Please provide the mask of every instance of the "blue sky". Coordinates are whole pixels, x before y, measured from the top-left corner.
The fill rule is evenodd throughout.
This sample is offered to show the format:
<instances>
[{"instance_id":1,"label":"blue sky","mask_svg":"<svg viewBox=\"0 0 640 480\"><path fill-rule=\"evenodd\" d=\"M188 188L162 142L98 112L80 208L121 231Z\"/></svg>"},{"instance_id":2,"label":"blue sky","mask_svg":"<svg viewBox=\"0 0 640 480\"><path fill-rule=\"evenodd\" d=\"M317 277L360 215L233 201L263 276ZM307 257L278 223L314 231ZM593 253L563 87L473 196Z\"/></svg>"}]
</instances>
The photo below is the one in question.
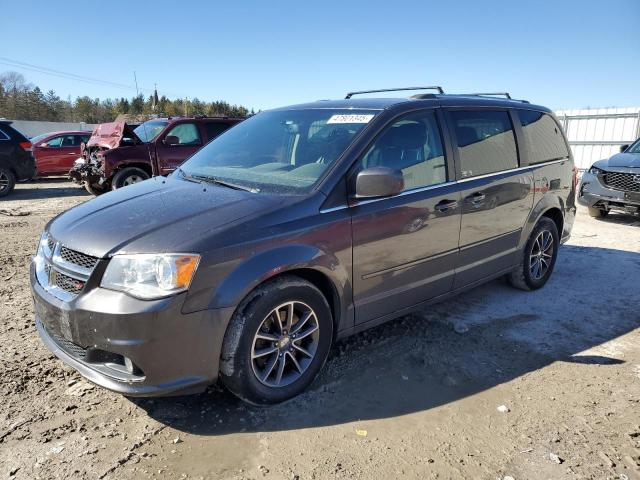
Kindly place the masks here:
<instances>
[{"instance_id":1,"label":"blue sky","mask_svg":"<svg viewBox=\"0 0 640 480\"><path fill-rule=\"evenodd\" d=\"M210 1L69 1L61 2L0 0L0 31L5 42L0 57L134 87L133 70L137 72L139 87L149 89L157 82L159 92L207 100L222 99L257 110L323 98L340 98L348 90L438 84L448 92L503 91L554 108L640 106L640 0L579 1L575 0L497 1L337 1L307 2L303 0L218 2ZM0 71L17 70L44 90L54 89L61 97L87 95L99 98L134 95L134 90L70 80L0 63Z\"/></svg>"}]
</instances>

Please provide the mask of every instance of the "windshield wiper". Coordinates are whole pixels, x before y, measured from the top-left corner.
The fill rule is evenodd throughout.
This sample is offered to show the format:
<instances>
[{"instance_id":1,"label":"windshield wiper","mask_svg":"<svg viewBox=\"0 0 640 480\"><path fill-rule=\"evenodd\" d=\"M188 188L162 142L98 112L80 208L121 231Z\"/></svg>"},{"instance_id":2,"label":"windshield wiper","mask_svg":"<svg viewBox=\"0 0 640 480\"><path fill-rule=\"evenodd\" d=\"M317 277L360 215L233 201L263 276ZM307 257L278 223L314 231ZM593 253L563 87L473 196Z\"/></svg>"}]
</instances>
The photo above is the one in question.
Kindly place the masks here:
<instances>
[{"instance_id":1,"label":"windshield wiper","mask_svg":"<svg viewBox=\"0 0 640 480\"><path fill-rule=\"evenodd\" d=\"M181 168L179 166L177 170L181 177L190 182L197 183L201 183L201 181L195 179L187 175L185 171Z\"/></svg>"},{"instance_id":2,"label":"windshield wiper","mask_svg":"<svg viewBox=\"0 0 640 480\"><path fill-rule=\"evenodd\" d=\"M216 177L204 175L189 175L187 178L203 181L209 183L221 185L230 188L249 192L254 193L258 193L259 189L252 188L240 185L220 179ZM187 173L181 170L184 176Z\"/></svg>"}]
</instances>

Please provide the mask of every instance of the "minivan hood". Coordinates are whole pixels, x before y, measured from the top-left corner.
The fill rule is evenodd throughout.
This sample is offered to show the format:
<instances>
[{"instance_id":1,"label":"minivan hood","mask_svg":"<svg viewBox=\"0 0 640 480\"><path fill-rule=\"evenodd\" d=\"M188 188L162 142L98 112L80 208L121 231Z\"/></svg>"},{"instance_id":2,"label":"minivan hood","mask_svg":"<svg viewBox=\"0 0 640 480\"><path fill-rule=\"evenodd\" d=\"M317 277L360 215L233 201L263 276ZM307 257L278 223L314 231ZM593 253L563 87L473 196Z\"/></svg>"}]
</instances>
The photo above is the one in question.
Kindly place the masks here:
<instances>
[{"instance_id":1,"label":"minivan hood","mask_svg":"<svg viewBox=\"0 0 640 480\"><path fill-rule=\"evenodd\" d=\"M149 180L108 193L77 206L55 218L48 227L50 233L56 241L60 241L70 249L103 258L116 253L187 253L183 248L204 235L208 235L252 215L256 215L280 203L275 197L236 190L219 186L195 183L171 177L155 177Z\"/></svg>"},{"instance_id":2,"label":"minivan hood","mask_svg":"<svg viewBox=\"0 0 640 480\"><path fill-rule=\"evenodd\" d=\"M97 146L110 149L117 148L120 144L121 140L126 137L134 139L134 143L142 143L141 139L136 135L131 127L124 122L112 122L100 124L94 129L90 138L87 142L86 147L90 147Z\"/></svg>"},{"instance_id":3,"label":"minivan hood","mask_svg":"<svg viewBox=\"0 0 640 480\"><path fill-rule=\"evenodd\" d=\"M640 167L640 154L626 153L618 153L609 158L607 162L606 161L606 166L613 167L627 167L629 168Z\"/></svg>"}]
</instances>

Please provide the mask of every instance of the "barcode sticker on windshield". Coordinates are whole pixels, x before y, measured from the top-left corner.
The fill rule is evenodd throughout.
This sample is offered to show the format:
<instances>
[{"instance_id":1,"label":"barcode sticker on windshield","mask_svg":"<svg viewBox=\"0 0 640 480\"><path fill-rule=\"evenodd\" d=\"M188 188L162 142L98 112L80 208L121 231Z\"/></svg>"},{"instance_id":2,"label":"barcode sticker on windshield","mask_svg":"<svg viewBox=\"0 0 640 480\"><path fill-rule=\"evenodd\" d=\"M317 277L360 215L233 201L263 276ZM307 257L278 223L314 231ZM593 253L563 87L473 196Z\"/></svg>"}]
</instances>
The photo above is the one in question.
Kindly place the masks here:
<instances>
[{"instance_id":1,"label":"barcode sticker on windshield","mask_svg":"<svg viewBox=\"0 0 640 480\"><path fill-rule=\"evenodd\" d=\"M367 123L375 116L372 114L338 114L330 117L326 124L338 124L361 123Z\"/></svg>"}]
</instances>

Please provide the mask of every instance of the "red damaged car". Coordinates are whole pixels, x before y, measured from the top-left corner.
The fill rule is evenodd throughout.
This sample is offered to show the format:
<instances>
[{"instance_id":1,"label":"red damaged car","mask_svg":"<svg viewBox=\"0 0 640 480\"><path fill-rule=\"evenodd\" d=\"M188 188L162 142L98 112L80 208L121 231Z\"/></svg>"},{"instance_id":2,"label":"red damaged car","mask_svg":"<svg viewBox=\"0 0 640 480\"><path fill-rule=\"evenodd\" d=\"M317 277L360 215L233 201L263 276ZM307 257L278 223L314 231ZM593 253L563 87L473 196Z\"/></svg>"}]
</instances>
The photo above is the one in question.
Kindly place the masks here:
<instances>
[{"instance_id":1,"label":"red damaged car","mask_svg":"<svg viewBox=\"0 0 640 480\"><path fill-rule=\"evenodd\" d=\"M101 124L96 127L83 149L81 158L77 159L69 174L73 181L84 185L89 192L96 195L142 181L151 177L170 173L204 145L237 123L241 122L244 118L218 117L172 117L149 120L134 128L123 122L116 122Z\"/></svg>"},{"instance_id":2,"label":"red damaged car","mask_svg":"<svg viewBox=\"0 0 640 480\"><path fill-rule=\"evenodd\" d=\"M75 160L81 156L81 147L82 143L86 143L91 136L91 132L85 131L62 131L47 133L31 138L32 148L32 153L36 160L37 174L40 177L58 175L66 175L74 164Z\"/></svg>"}]
</instances>

